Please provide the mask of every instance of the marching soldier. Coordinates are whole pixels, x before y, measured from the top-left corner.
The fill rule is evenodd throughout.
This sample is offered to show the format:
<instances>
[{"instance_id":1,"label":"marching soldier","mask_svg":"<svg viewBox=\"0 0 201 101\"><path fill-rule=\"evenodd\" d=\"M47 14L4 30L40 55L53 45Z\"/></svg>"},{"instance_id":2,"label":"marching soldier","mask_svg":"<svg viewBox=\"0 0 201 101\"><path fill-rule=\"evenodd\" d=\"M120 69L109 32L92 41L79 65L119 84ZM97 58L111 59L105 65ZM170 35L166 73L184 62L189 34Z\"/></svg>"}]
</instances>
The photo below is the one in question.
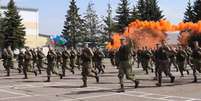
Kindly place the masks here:
<instances>
[{"instance_id":1,"label":"marching soldier","mask_svg":"<svg viewBox=\"0 0 201 101\"><path fill-rule=\"evenodd\" d=\"M6 48L4 48L2 53L3 65L5 69L7 72L7 76L11 75L8 73L10 73L9 70L7 58L8 56L8 52Z\"/></svg>"},{"instance_id":2,"label":"marching soldier","mask_svg":"<svg viewBox=\"0 0 201 101\"><path fill-rule=\"evenodd\" d=\"M194 43L194 47L192 51L192 67L193 71L194 81L192 82L197 82L197 76L196 72L199 71L197 72L201 72L201 47L200 49L199 44L200 43L196 42Z\"/></svg>"},{"instance_id":3,"label":"marching soldier","mask_svg":"<svg viewBox=\"0 0 201 101\"><path fill-rule=\"evenodd\" d=\"M56 63L57 69L59 69L61 64L62 64L62 55L60 51L58 50L56 50Z\"/></svg>"},{"instance_id":4,"label":"marching soldier","mask_svg":"<svg viewBox=\"0 0 201 101\"><path fill-rule=\"evenodd\" d=\"M34 76L37 76L37 73L32 66L32 61L33 57L31 52L30 52L29 48L26 48L26 50L24 56L24 65L23 72L25 77L24 78L24 79L28 79L27 71L28 72L32 72L36 75Z\"/></svg>"},{"instance_id":5,"label":"marching soldier","mask_svg":"<svg viewBox=\"0 0 201 101\"><path fill-rule=\"evenodd\" d=\"M175 79L175 77L170 73L169 66L169 57L168 59L170 52L169 54L170 50L169 48L163 41L162 45L158 50L156 54L158 54L157 57L159 59L158 63L159 61L158 71L157 69L158 73L158 83L155 85L160 86L161 86L162 80L162 72L163 72L168 76L170 77L171 81L171 83L173 83Z\"/></svg>"},{"instance_id":6,"label":"marching soldier","mask_svg":"<svg viewBox=\"0 0 201 101\"><path fill-rule=\"evenodd\" d=\"M98 69L98 73L102 73L103 75L104 71L104 67L102 63L102 61L105 56L104 54L100 49L96 48L94 52L94 60L95 68Z\"/></svg>"},{"instance_id":7,"label":"marching soldier","mask_svg":"<svg viewBox=\"0 0 201 101\"><path fill-rule=\"evenodd\" d=\"M81 49L78 49L77 52L77 60L76 58L77 62L76 60L77 67L80 71L81 61Z\"/></svg>"},{"instance_id":8,"label":"marching soldier","mask_svg":"<svg viewBox=\"0 0 201 101\"><path fill-rule=\"evenodd\" d=\"M67 49L67 47L64 47L64 49L62 53L62 76L65 76L65 71L66 69L72 72L72 74L74 74L74 70L71 68L70 67L70 54Z\"/></svg>"},{"instance_id":9,"label":"marching soldier","mask_svg":"<svg viewBox=\"0 0 201 101\"><path fill-rule=\"evenodd\" d=\"M6 72L7 70L7 76L10 76L10 69L14 69L14 61L13 60L14 56L13 51L12 51L10 46L8 46L7 51L8 55L7 53L7 60L6 58L7 62L7 66L5 67L7 67Z\"/></svg>"},{"instance_id":10,"label":"marching soldier","mask_svg":"<svg viewBox=\"0 0 201 101\"><path fill-rule=\"evenodd\" d=\"M35 68L35 67L37 64L37 54L35 49L31 49L30 51L32 55L32 64L34 70Z\"/></svg>"},{"instance_id":11,"label":"marching soldier","mask_svg":"<svg viewBox=\"0 0 201 101\"><path fill-rule=\"evenodd\" d=\"M42 50L42 48L38 48L37 51L37 67L40 75L41 73L42 75L42 70L41 69L45 67L43 67L45 55Z\"/></svg>"},{"instance_id":12,"label":"marching soldier","mask_svg":"<svg viewBox=\"0 0 201 101\"><path fill-rule=\"evenodd\" d=\"M186 54L185 50L183 50L181 46L179 46L177 52L176 57L177 65L178 63L178 68L181 74L181 77L184 77L183 72L184 71L188 72L186 73L189 74L189 72L186 68L186 65L185 65L187 61L186 56L187 58L187 52Z\"/></svg>"},{"instance_id":13,"label":"marching soldier","mask_svg":"<svg viewBox=\"0 0 201 101\"><path fill-rule=\"evenodd\" d=\"M47 78L46 82L50 82L51 73L55 74L60 76L60 79L62 79L62 75L58 73L58 72L55 67L56 67L56 62L57 56L55 52L52 47L49 46L49 49L47 57L47 63L48 61L47 66L47 71L46 69L47 74Z\"/></svg>"},{"instance_id":14,"label":"marching soldier","mask_svg":"<svg viewBox=\"0 0 201 101\"><path fill-rule=\"evenodd\" d=\"M70 66L72 69L73 71L76 66L77 68L76 63L76 52L74 48L72 47L71 46L70 53Z\"/></svg>"},{"instance_id":15,"label":"marching soldier","mask_svg":"<svg viewBox=\"0 0 201 101\"><path fill-rule=\"evenodd\" d=\"M153 70L150 66L151 59L152 55L151 53L147 48L146 46L145 49L142 51L141 56L141 61L143 63L141 63L144 71L145 69L147 75L148 73L149 75L148 69L151 69L153 73Z\"/></svg>"},{"instance_id":16,"label":"marching soldier","mask_svg":"<svg viewBox=\"0 0 201 101\"><path fill-rule=\"evenodd\" d=\"M20 52L18 56L18 60L17 58L18 62L18 69L19 73L21 73L23 69L24 65L24 58L25 56L22 50L20 50Z\"/></svg>"},{"instance_id":17,"label":"marching soldier","mask_svg":"<svg viewBox=\"0 0 201 101\"><path fill-rule=\"evenodd\" d=\"M125 77L129 80L133 81L135 84L135 88L137 88L139 84L139 81L135 79L135 76L132 70L132 65L130 60L132 57L131 55L132 51L131 53L132 49L132 43L130 39L127 41L129 41L127 45L126 42L126 40L125 39L121 39L121 46L118 51L117 54L118 61L119 65L119 72L118 76L120 81L120 87L121 85L120 92L124 92L125 90L124 91L124 86L123 79L125 74L127 76Z\"/></svg>"},{"instance_id":18,"label":"marching soldier","mask_svg":"<svg viewBox=\"0 0 201 101\"><path fill-rule=\"evenodd\" d=\"M82 74L81 72L82 76L83 84L81 87L87 87L87 77L92 77L96 78L96 82L99 83L99 78L98 74L94 69L92 66L92 59L94 55L94 54L91 49L91 48L88 47L88 45L87 43L82 51L81 57L82 61Z\"/></svg>"}]
</instances>

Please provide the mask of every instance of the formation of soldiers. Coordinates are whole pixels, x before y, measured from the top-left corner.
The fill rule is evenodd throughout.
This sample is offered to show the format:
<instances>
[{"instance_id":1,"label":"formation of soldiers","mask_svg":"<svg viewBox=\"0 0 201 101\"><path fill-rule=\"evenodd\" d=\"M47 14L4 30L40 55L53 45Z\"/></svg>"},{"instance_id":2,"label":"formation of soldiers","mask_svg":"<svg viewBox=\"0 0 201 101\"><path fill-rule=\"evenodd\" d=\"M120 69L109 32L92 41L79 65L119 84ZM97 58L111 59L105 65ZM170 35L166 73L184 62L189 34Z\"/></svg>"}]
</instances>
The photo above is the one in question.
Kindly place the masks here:
<instances>
[{"instance_id":1,"label":"formation of soldiers","mask_svg":"<svg viewBox=\"0 0 201 101\"><path fill-rule=\"evenodd\" d=\"M183 72L186 72L189 76L189 71L186 67L191 67L193 71L193 75L194 79L193 82L197 82L197 71L201 74L201 49L196 41L193 48L187 47L183 47L179 45L175 47L170 47L164 42L156 45L156 49L151 50L146 47L137 50L133 48L132 41L128 38L121 38L121 47L115 51L109 51L110 60L112 65L117 67L118 71L118 76L120 84L120 92L125 92L123 79L125 74L126 78L127 79L132 81L135 85L134 87L137 88L141 82L135 78L135 74L133 71L133 67L134 63L137 63L137 68L142 67L146 74L149 74L149 71L154 72L155 74L154 80L158 80L157 86L162 86L162 75L163 71L166 76L170 77L170 81L172 84L175 80L175 76L171 72L171 67L175 67L175 69L181 73L181 77L185 77ZM66 70L70 71L73 75L75 72L75 68L81 71L82 78L83 84L81 87L87 87L87 80L89 76L95 78L96 82L99 83L99 76L105 72L105 65L103 64L103 60L105 56L102 50L96 47L90 49L87 43L83 48L77 49L70 47L65 47L60 50L57 50L50 46L49 45L49 50L47 56L43 53L42 48L32 49L26 48L26 52L23 52L22 49L17 57L18 67L17 69L19 72L24 74L24 79L28 79L28 72L32 73L36 76L43 73L41 72L46 69L47 78L46 82L50 82L52 74L59 75L57 76L61 79L66 76ZM14 56L12 51L10 47L3 49L2 57L3 61L3 65L7 73L7 76L10 76L10 70L15 69L14 62Z\"/></svg>"},{"instance_id":2,"label":"formation of soldiers","mask_svg":"<svg viewBox=\"0 0 201 101\"><path fill-rule=\"evenodd\" d=\"M11 69L15 69L24 74L24 79L28 79L28 73L33 73L36 77L38 74L42 74L42 71L45 70L47 75L47 79L46 82L50 82L51 80L51 75L53 74L58 75L60 79L64 79L62 78L66 76L66 70L69 70L73 75L76 68L82 71L82 77L83 83L82 87L87 87L87 77L94 77L98 83L99 81L99 74L105 73L104 72L105 67L102 63L104 56L105 58L104 53L100 49L96 47L92 49L88 47L87 43L82 49L75 49L72 47L69 48L65 47L60 50L57 49L57 50L50 46L48 47L49 49L47 55L47 57L43 52L43 48L31 49L27 47L26 47L24 53L21 49L18 55L16 60L17 60L18 65L17 69L14 65L14 57L13 50L12 52L10 45L8 48L4 48L2 54L3 65L7 73L7 76L10 76L10 73Z\"/></svg>"}]
</instances>

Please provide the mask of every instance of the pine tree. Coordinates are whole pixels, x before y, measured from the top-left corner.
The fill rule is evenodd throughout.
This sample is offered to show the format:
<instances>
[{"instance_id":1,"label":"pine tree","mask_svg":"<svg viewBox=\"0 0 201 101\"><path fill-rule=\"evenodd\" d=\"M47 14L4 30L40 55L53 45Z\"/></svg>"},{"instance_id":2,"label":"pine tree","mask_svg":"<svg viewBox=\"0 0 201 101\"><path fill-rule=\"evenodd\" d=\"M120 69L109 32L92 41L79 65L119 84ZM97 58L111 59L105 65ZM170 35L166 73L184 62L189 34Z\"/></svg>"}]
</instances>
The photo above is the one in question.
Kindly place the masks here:
<instances>
[{"instance_id":1,"label":"pine tree","mask_svg":"<svg viewBox=\"0 0 201 101\"><path fill-rule=\"evenodd\" d=\"M192 16L194 15L193 12L193 8L191 4L191 1L189 0L187 6L186 10L184 14L184 20L182 21L187 22L193 22L194 17Z\"/></svg>"},{"instance_id":2,"label":"pine tree","mask_svg":"<svg viewBox=\"0 0 201 101\"><path fill-rule=\"evenodd\" d=\"M25 37L25 30L24 32L25 28L24 25L22 23L22 19L17 10L17 6L16 8L14 0L10 0L9 4L8 2L7 9L8 9L5 13L4 11L5 15L4 22L2 26L2 31L4 34L4 47L9 46L9 45L13 48L11 49L20 48L24 47L25 40L24 35Z\"/></svg>"},{"instance_id":3,"label":"pine tree","mask_svg":"<svg viewBox=\"0 0 201 101\"><path fill-rule=\"evenodd\" d=\"M3 35L4 37L2 30L3 19L1 15L1 8L0 9L0 47L4 46L3 45L3 39L4 41ZM1 4L0 6L1 7Z\"/></svg>"},{"instance_id":4,"label":"pine tree","mask_svg":"<svg viewBox=\"0 0 201 101\"><path fill-rule=\"evenodd\" d=\"M136 6L134 4L133 9L131 13L130 20L130 22L134 21L138 19L140 19L139 11L138 10Z\"/></svg>"},{"instance_id":5,"label":"pine tree","mask_svg":"<svg viewBox=\"0 0 201 101\"><path fill-rule=\"evenodd\" d=\"M112 18L112 9L110 4L108 4L107 16L103 19L104 23L105 23L104 32L105 35L108 35L108 39L110 39L112 35L112 33L114 30L114 22Z\"/></svg>"},{"instance_id":6,"label":"pine tree","mask_svg":"<svg viewBox=\"0 0 201 101\"><path fill-rule=\"evenodd\" d=\"M159 6L158 5L158 1L156 0L139 0L138 3L137 7L138 9L141 20L153 21L157 21L164 18L164 15L162 15L162 11L161 11Z\"/></svg>"},{"instance_id":7,"label":"pine tree","mask_svg":"<svg viewBox=\"0 0 201 101\"><path fill-rule=\"evenodd\" d=\"M146 20L147 18L145 13L147 12L145 12L146 10L145 11L146 7L145 0L138 0L137 7L139 15L140 20Z\"/></svg>"},{"instance_id":8,"label":"pine tree","mask_svg":"<svg viewBox=\"0 0 201 101\"><path fill-rule=\"evenodd\" d=\"M130 12L128 0L120 0L120 2L116 12L117 14L115 18L116 22L117 22L116 25L116 32L123 32L125 27L128 26L130 18Z\"/></svg>"},{"instance_id":9,"label":"pine tree","mask_svg":"<svg viewBox=\"0 0 201 101\"><path fill-rule=\"evenodd\" d=\"M94 3L93 2L89 2L89 4L88 4L86 12L84 16L86 27L85 27L87 31L88 35L87 34L88 41L94 41L93 38L94 40L93 36L96 34L100 34L101 32L99 28L100 28L100 24L98 15L97 15L95 10L94 7Z\"/></svg>"},{"instance_id":10,"label":"pine tree","mask_svg":"<svg viewBox=\"0 0 201 101\"><path fill-rule=\"evenodd\" d=\"M194 13L193 17L193 19L194 17L193 22L199 22L197 21L201 20L201 0L197 0L194 2L193 11L193 15Z\"/></svg>"},{"instance_id":11,"label":"pine tree","mask_svg":"<svg viewBox=\"0 0 201 101\"><path fill-rule=\"evenodd\" d=\"M71 0L69 7L69 10L67 12L66 19L64 23L64 28L62 32L62 33L65 37L66 38L70 40L72 46L73 45L75 47L77 43L81 41L80 39L83 39L80 37L83 37L82 33L83 29L82 30L83 25L82 23L84 22L81 18L79 14L78 13L79 9L76 4L76 1L75 0Z\"/></svg>"}]
</instances>

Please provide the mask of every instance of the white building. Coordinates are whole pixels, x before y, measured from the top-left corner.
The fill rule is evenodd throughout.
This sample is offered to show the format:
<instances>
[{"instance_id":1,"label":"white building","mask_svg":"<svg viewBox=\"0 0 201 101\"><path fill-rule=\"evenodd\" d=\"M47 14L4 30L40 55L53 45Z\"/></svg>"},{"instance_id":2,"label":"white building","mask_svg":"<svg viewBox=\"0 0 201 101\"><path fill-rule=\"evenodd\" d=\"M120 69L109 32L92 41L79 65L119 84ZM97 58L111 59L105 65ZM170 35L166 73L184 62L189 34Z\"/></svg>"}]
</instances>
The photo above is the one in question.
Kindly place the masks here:
<instances>
[{"instance_id":1,"label":"white building","mask_svg":"<svg viewBox=\"0 0 201 101\"><path fill-rule=\"evenodd\" d=\"M40 47L41 46L46 45L46 44L48 40L49 39L40 36L39 33L39 11L38 9L28 8L22 8L18 7L18 10L19 14L23 20L22 22L24 25L26 29L25 30L26 34L25 39L26 37L25 46L28 46L32 48ZM7 10L7 7L3 6L2 6L0 10L2 11L0 11L3 15L3 12Z\"/></svg>"}]
</instances>

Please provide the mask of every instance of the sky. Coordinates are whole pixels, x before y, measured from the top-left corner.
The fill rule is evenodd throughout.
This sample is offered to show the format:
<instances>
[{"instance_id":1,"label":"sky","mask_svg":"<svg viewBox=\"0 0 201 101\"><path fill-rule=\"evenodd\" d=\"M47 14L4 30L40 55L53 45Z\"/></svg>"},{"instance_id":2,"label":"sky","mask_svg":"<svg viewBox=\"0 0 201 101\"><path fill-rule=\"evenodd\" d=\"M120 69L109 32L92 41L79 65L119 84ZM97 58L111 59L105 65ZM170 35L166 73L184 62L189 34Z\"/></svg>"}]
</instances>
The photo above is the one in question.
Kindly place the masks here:
<instances>
[{"instance_id":1,"label":"sky","mask_svg":"<svg viewBox=\"0 0 201 101\"><path fill-rule=\"evenodd\" d=\"M39 9L39 30L41 34L60 34L63 28L64 23L65 19L65 15L67 14L68 6L71 0L15 0L17 6L27 8L34 8ZM176 24L182 21L188 0L157 0L159 1L159 5L164 14L166 19L175 24ZM109 0L77 0L77 6L80 8L79 13L83 15L85 13L87 6L90 1L93 1L95 4L94 8L99 16L100 17L106 16L107 6L109 2ZM115 11L117 7L120 0L110 0L111 5L113 10L113 16L115 15ZM137 0L129 0L131 8L134 4L136 4ZM7 2L10 0L0 0L0 4L5 5L7 5ZM191 0L192 3L195 0Z\"/></svg>"}]
</instances>

